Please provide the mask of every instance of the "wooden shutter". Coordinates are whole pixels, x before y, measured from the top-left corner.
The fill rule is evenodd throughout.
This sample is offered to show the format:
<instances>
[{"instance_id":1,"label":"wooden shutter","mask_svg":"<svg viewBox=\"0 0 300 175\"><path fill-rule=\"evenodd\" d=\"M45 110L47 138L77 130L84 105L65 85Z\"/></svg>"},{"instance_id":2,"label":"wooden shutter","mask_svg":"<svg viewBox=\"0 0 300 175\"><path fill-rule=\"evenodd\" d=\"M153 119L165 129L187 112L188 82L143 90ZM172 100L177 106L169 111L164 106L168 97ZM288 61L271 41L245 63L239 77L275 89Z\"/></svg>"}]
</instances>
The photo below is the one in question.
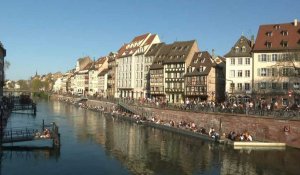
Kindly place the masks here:
<instances>
[{"instance_id":1,"label":"wooden shutter","mask_svg":"<svg viewBox=\"0 0 300 175\"><path fill-rule=\"evenodd\" d=\"M257 76L260 76L260 68L258 68L257 71Z\"/></svg>"}]
</instances>

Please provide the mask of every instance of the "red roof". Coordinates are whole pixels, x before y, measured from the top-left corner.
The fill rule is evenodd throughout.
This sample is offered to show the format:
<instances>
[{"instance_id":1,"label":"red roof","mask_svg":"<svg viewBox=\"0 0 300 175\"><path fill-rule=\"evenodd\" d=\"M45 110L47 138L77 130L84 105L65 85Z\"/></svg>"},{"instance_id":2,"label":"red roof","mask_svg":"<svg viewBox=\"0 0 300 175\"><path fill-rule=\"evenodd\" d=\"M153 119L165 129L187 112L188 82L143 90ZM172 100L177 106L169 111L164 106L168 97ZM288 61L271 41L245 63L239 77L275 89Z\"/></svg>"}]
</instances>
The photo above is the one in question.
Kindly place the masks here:
<instances>
[{"instance_id":1,"label":"red roof","mask_svg":"<svg viewBox=\"0 0 300 175\"><path fill-rule=\"evenodd\" d=\"M300 25L293 22L291 23L277 24L261 25L259 28L255 44L253 51L275 51L273 50L279 51L296 50L300 50Z\"/></svg>"},{"instance_id":2,"label":"red roof","mask_svg":"<svg viewBox=\"0 0 300 175\"><path fill-rule=\"evenodd\" d=\"M145 45L147 45L151 44L156 36L156 34L154 34L150 36L145 43Z\"/></svg>"},{"instance_id":3,"label":"red roof","mask_svg":"<svg viewBox=\"0 0 300 175\"><path fill-rule=\"evenodd\" d=\"M130 42L136 42L146 39L149 34L150 33L148 33L138 36L137 36Z\"/></svg>"}]
</instances>

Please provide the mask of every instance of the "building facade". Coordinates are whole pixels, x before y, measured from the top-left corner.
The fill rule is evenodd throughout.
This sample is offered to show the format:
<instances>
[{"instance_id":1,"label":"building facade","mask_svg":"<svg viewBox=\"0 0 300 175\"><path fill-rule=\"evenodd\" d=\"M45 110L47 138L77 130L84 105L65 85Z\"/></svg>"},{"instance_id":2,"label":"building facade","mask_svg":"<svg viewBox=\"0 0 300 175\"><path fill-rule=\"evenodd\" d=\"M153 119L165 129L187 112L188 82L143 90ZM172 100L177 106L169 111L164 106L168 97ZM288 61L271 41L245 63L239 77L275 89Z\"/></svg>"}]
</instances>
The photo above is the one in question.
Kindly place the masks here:
<instances>
[{"instance_id":1,"label":"building facade","mask_svg":"<svg viewBox=\"0 0 300 175\"><path fill-rule=\"evenodd\" d=\"M117 65L116 70L117 92L117 97L121 97L134 98L136 99L141 98L145 98L147 92L146 88L146 84L147 80L145 76L145 55L148 50L152 44L159 43L160 41L158 35L148 33L148 34L141 35L136 37L129 43L122 46L119 51L117 56L116 63Z\"/></svg>"},{"instance_id":2,"label":"building facade","mask_svg":"<svg viewBox=\"0 0 300 175\"><path fill-rule=\"evenodd\" d=\"M169 50L168 54L162 56L162 59L164 59L163 65L164 71L164 91L166 95L167 101L171 103L184 103L185 99L184 95L185 93L185 87L184 76L186 72L186 69L190 64L195 53L199 51L197 43L195 40L191 40L193 41L180 41L175 42L169 46L168 50Z\"/></svg>"},{"instance_id":3,"label":"building facade","mask_svg":"<svg viewBox=\"0 0 300 175\"><path fill-rule=\"evenodd\" d=\"M251 100L253 86L252 82L253 78L253 71L252 69L253 65L252 50L254 39L251 41L244 36L241 36L235 44L231 49L225 56L226 60L226 87L225 89L227 97L229 101L237 103L249 101Z\"/></svg>"},{"instance_id":4,"label":"building facade","mask_svg":"<svg viewBox=\"0 0 300 175\"><path fill-rule=\"evenodd\" d=\"M116 92L116 88L115 84L116 80L116 59L117 53L111 52L108 56L108 63L107 80L107 97L110 98L114 98Z\"/></svg>"},{"instance_id":5,"label":"building facade","mask_svg":"<svg viewBox=\"0 0 300 175\"><path fill-rule=\"evenodd\" d=\"M223 80L221 79L223 72L223 66L220 66L223 61L219 57L218 64L213 57L206 51L201 52L196 52L193 57L192 61L188 67L185 76L185 95L186 99L196 101L216 101L221 102L223 99L221 94L225 92L221 90L223 89L221 86Z\"/></svg>"},{"instance_id":6,"label":"building facade","mask_svg":"<svg viewBox=\"0 0 300 175\"><path fill-rule=\"evenodd\" d=\"M253 49L253 66L254 91L255 99L262 102L275 104L279 107L284 107L289 106L295 103L300 104L300 27L297 20L293 20L295 21L290 23L261 25L259 28L254 48Z\"/></svg>"}]
</instances>

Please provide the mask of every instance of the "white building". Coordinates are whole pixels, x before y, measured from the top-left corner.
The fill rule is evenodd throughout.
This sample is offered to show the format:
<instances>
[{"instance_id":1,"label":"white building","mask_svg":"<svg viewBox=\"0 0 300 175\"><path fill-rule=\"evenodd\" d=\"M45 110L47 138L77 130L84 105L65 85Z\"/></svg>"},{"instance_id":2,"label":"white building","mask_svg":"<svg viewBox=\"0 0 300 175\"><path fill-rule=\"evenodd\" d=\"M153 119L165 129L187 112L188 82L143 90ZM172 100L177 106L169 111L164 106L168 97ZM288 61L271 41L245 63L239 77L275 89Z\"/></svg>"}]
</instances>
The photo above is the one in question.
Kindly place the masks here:
<instances>
[{"instance_id":1,"label":"white building","mask_svg":"<svg viewBox=\"0 0 300 175\"><path fill-rule=\"evenodd\" d=\"M146 85L147 79L145 69L145 55L148 50L152 44L161 42L157 34L147 34L141 35L136 37L129 43L122 46L118 53L116 62L117 62L116 76L117 86L117 90L116 97L142 98L146 97Z\"/></svg>"},{"instance_id":2,"label":"white building","mask_svg":"<svg viewBox=\"0 0 300 175\"><path fill-rule=\"evenodd\" d=\"M89 95L93 96L97 96L99 93L99 78L98 76L100 72L106 68L107 68L107 62L108 58L106 57L102 57L97 60L89 71Z\"/></svg>"},{"instance_id":3,"label":"white building","mask_svg":"<svg viewBox=\"0 0 300 175\"><path fill-rule=\"evenodd\" d=\"M249 101L251 97L252 91L252 74L253 74L252 70L253 62L252 55L251 50L252 52L253 41L248 40L245 36L241 36L235 44L231 49L225 56L226 60L226 85L225 89L227 96L231 102L240 102Z\"/></svg>"},{"instance_id":4,"label":"white building","mask_svg":"<svg viewBox=\"0 0 300 175\"><path fill-rule=\"evenodd\" d=\"M58 78L55 82L53 86L53 91L56 93L61 93L62 89L62 78Z\"/></svg>"},{"instance_id":5,"label":"white building","mask_svg":"<svg viewBox=\"0 0 300 175\"><path fill-rule=\"evenodd\" d=\"M268 103L278 104L278 107L291 105L295 103L300 105L300 26L297 20L293 20L295 21L290 23L261 25L259 28L254 48L253 47L254 69L253 67L254 73L253 73L255 96L256 100Z\"/></svg>"}]
</instances>

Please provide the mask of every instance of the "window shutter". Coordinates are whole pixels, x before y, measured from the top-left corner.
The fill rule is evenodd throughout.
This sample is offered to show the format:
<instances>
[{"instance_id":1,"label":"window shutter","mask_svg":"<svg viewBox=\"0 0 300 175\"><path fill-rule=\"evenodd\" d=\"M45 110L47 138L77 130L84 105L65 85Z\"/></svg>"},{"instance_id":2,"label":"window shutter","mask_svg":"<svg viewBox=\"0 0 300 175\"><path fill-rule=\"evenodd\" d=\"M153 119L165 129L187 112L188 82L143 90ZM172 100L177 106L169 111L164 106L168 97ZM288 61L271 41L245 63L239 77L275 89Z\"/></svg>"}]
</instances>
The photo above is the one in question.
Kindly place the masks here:
<instances>
[{"instance_id":1,"label":"window shutter","mask_svg":"<svg viewBox=\"0 0 300 175\"><path fill-rule=\"evenodd\" d=\"M268 77L269 75L270 77L271 68L267 68L266 72L267 71L266 73Z\"/></svg>"},{"instance_id":2,"label":"window shutter","mask_svg":"<svg viewBox=\"0 0 300 175\"><path fill-rule=\"evenodd\" d=\"M258 61L261 62L261 55L258 55Z\"/></svg>"},{"instance_id":3,"label":"window shutter","mask_svg":"<svg viewBox=\"0 0 300 175\"><path fill-rule=\"evenodd\" d=\"M278 69L277 68L273 68L275 78L276 77L278 76Z\"/></svg>"},{"instance_id":4,"label":"window shutter","mask_svg":"<svg viewBox=\"0 0 300 175\"><path fill-rule=\"evenodd\" d=\"M257 76L260 76L260 68L258 68L257 71Z\"/></svg>"},{"instance_id":5,"label":"window shutter","mask_svg":"<svg viewBox=\"0 0 300 175\"><path fill-rule=\"evenodd\" d=\"M279 68L279 76L282 76L282 68Z\"/></svg>"},{"instance_id":6,"label":"window shutter","mask_svg":"<svg viewBox=\"0 0 300 175\"><path fill-rule=\"evenodd\" d=\"M271 55L269 53L267 56L267 62L270 62L271 60Z\"/></svg>"}]
</instances>

